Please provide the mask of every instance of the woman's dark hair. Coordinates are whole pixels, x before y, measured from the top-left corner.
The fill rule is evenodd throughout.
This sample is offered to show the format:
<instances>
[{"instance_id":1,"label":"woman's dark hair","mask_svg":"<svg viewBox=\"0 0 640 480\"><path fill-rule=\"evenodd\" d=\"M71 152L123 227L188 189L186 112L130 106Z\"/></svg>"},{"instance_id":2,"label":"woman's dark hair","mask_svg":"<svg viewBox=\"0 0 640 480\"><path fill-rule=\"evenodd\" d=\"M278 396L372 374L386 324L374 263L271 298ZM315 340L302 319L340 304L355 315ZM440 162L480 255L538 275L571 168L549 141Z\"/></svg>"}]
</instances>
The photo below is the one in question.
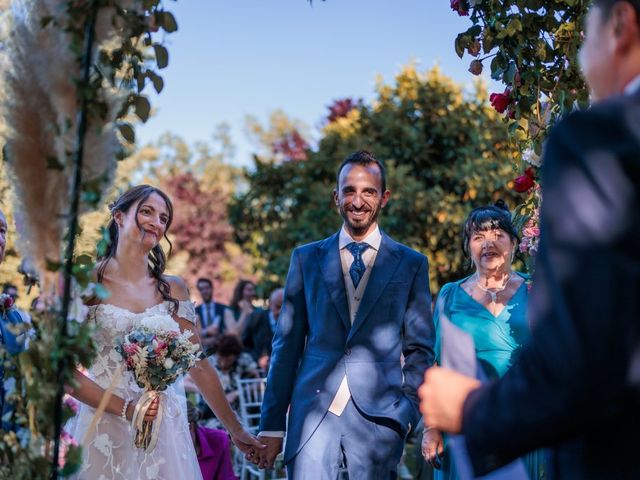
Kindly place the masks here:
<instances>
[{"instance_id":1,"label":"woman's dark hair","mask_svg":"<svg viewBox=\"0 0 640 480\"><path fill-rule=\"evenodd\" d=\"M243 352L243 346L239 339L236 335L229 334L221 335L216 352L218 356L223 356L225 357L233 355L238 356Z\"/></svg>"},{"instance_id":2,"label":"woman's dark hair","mask_svg":"<svg viewBox=\"0 0 640 480\"><path fill-rule=\"evenodd\" d=\"M507 206L503 200L498 200L495 204L476 208L470 212L464 224L463 231L463 243L462 247L465 256L470 260L470 255L469 242L474 233L488 231L498 229L505 231L516 244L516 248L519 243L520 239L517 231L512 223L511 214Z\"/></svg>"},{"instance_id":3,"label":"woman's dark hair","mask_svg":"<svg viewBox=\"0 0 640 480\"><path fill-rule=\"evenodd\" d=\"M118 227L115 220L115 213L120 211L126 214L133 205L137 204L135 215L136 224L141 228L138 222L137 215L141 205L154 193L158 194L164 201L167 207L168 215L164 237L169 245L169 256L172 250L172 244L166 235L171 225L173 217L173 204L167 195L156 187L145 185L138 185L128 190L109 206L112 216L107 226L110 242L104 254L98 260L100 264L97 273L97 282L102 282L107 265L117 252L119 236ZM176 311L178 307L178 301L171 296L169 282L163 278L167 257L159 243L150 251L148 269L152 277L156 279L157 288L163 299L172 303Z\"/></svg>"},{"instance_id":4,"label":"woman's dark hair","mask_svg":"<svg viewBox=\"0 0 640 480\"><path fill-rule=\"evenodd\" d=\"M244 290L246 286L250 284L255 286L254 282L248 280L242 279L239 280L234 289L230 305L231 309L238 309L240 300L242 299Z\"/></svg>"}]
</instances>

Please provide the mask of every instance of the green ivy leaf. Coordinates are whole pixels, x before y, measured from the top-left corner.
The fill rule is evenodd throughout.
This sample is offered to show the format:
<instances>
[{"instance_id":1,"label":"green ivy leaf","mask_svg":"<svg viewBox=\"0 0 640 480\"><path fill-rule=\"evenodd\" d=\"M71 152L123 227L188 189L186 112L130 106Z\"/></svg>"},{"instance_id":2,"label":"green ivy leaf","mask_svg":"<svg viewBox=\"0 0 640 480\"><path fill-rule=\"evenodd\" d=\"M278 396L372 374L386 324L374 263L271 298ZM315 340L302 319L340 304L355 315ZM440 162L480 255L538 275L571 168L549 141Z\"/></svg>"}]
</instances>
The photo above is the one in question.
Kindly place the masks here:
<instances>
[{"instance_id":1,"label":"green ivy leaf","mask_svg":"<svg viewBox=\"0 0 640 480\"><path fill-rule=\"evenodd\" d=\"M134 105L136 114L144 123L148 120L150 112L151 106L149 101L146 97L142 96L136 96L134 100Z\"/></svg>"},{"instance_id":2,"label":"green ivy leaf","mask_svg":"<svg viewBox=\"0 0 640 480\"><path fill-rule=\"evenodd\" d=\"M161 18L159 23L166 32L171 33L177 31L178 27L176 20L172 13L165 11L160 13Z\"/></svg>"},{"instance_id":3,"label":"green ivy leaf","mask_svg":"<svg viewBox=\"0 0 640 480\"><path fill-rule=\"evenodd\" d=\"M146 73L147 77L151 80L154 87L157 93L161 93L164 87L164 83L163 78L154 72L152 71L147 71Z\"/></svg>"},{"instance_id":4,"label":"green ivy leaf","mask_svg":"<svg viewBox=\"0 0 640 480\"><path fill-rule=\"evenodd\" d=\"M135 132L132 126L128 123L121 123L117 126L121 134L127 142L131 143L135 143Z\"/></svg>"},{"instance_id":5,"label":"green ivy leaf","mask_svg":"<svg viewBox=\"0 0 640 480\"><path fill-rule=\"evenodd\" d=\"M167 49L163 46L159 44L154 44L153 46L155 54L157 64L160 69L166 68L168 66L169 56Z\"/></svg>"}]
</instances>

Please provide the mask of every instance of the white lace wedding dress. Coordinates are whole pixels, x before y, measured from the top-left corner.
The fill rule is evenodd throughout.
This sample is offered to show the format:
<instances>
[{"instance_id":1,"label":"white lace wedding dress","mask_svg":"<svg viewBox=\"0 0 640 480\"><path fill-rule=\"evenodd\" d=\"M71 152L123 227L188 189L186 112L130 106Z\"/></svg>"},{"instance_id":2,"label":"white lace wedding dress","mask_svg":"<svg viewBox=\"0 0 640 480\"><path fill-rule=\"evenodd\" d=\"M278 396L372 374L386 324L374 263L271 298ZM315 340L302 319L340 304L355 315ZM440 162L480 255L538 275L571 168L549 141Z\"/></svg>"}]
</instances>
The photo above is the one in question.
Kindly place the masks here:
<instances>
[{"instance_id":1,"label":"white lace wedding dress","mask_svg":"<svg viewBox=\"0 0 640 480\"><path fill-rule=\"evenodd\" d=\"M83 447L83 464L81 470L74 478L81 480L201 480L202 476L188 427L184 388L181 378L163 393L164 411L157 444L154 450L147 452L134 446L133 442L134 434L129 422L119 416L105 412L90 437L82 443L95 412L94 408L82 404L78 415L68 422L65 428ZM96 339L98 355L88 372L91 379L104 389L109 387L113 375L123 360L115 349L116 339L120 338L146 316L168 314L172 308L171 302L164 302L138 314L122 308L107 304L92 306L89 318L96 321L98 326ZM131 373L123 369L122 377L112 392L125 399L135 401L141 396L142 390L135 382ZM177 316L195 323L196 319L194 307L190 302L180 302Z\"/></svg>"}]
</instances>

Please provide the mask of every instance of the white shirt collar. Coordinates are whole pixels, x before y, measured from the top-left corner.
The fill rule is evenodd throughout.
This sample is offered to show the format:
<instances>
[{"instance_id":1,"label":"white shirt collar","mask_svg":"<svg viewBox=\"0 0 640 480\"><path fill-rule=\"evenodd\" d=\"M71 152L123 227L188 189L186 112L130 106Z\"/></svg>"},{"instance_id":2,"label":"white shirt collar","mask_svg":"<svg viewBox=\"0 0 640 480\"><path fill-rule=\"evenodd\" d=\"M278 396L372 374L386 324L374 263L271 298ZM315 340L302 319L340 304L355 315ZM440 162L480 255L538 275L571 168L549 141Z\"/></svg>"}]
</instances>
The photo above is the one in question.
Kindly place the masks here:
<instances>
[{"instance_id":1,"label":"white shirt collar","mask_svg":"<svg viewBox=\"0 0 640 480\"><path fill-rule=\"evenodd\" d=\"M624 90L624 94L629 95L633 94L639 91L640 89L640 75L638 75L633 79L625 86Z\"/></svg>"},{"instance_id":2,"label":"white shirt collar","mask_svg":"<svg viewBox=\"0 0 640 480\"><path fill-rule=\"evenodd\" d=\"M374 250L379 250L382 238L380 230L378 226L376 225L375 229L368 234L362 241L370 245ZM356 242L350 235L343 224L339 234L339 248L342 249L346 247L349 243Z\"/></svg>"}]
</instances>

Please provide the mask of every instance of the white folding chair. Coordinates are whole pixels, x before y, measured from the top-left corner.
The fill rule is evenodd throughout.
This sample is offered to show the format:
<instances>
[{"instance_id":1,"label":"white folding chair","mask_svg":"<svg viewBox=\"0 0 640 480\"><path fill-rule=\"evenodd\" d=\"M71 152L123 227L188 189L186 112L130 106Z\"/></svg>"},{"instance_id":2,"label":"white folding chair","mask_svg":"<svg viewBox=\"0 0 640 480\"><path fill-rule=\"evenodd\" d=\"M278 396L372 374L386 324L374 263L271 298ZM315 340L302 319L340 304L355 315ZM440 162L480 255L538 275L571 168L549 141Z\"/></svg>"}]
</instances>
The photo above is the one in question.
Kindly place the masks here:
<instances>
[{"instance_id":1,"label":"white folding chair","mask_svg":"<svg viewBox=\"0 0 640 480\"><path fill-rule=\"evenodd\" d=\"M266 379L262 378L253 378L243 379L236 377L236 384L238 385L239 397L239 413L241 421L249 433L258 434L262 402L266 385ZM259 480L275 480L282 477L275 477L273 471L260 470L257 466L247 461L242 453L238 449L236 459L240 466L240 480L248 480L256 478Z\"/></svg>"}]
</instances>

